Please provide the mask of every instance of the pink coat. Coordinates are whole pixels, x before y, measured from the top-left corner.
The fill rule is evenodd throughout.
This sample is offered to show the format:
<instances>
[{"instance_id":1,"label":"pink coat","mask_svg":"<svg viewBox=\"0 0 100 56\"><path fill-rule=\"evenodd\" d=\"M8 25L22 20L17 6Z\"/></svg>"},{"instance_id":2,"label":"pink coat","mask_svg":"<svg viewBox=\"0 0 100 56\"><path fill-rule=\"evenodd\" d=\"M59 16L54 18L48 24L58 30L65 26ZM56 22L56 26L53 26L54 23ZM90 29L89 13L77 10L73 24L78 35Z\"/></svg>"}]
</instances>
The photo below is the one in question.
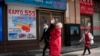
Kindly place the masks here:
<instances>
[{"instance_id":1,"label":"pink coat","mask_svg":"<svg viewBox=\"0 0 100 56\"><path fill-rule=\"evenodd\" d=\"M50 56L59 56L61 52L61 28L54 28L50 33L50 40L49 45L50 43L49 49L50 47L49 52Z\"/></svg>"}]
</instances>

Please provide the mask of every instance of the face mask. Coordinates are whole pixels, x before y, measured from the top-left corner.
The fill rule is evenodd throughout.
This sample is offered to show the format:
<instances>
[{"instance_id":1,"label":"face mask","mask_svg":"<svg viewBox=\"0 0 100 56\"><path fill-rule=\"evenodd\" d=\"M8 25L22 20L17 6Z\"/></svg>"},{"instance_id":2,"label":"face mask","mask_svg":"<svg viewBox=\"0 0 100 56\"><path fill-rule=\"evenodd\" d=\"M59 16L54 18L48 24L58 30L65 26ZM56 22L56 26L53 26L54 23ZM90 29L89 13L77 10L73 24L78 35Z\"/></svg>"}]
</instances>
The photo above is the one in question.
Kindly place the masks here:
<instances>
[{"instance_id":1,"label":"face mask","mask_svg":"<svg viewBox=\"0 0 100 56\"><path fill-rule=\"evenodd\" d=\"M45 25L44 28L48 28L48 25Z\"/></svg>"}]
</instances>

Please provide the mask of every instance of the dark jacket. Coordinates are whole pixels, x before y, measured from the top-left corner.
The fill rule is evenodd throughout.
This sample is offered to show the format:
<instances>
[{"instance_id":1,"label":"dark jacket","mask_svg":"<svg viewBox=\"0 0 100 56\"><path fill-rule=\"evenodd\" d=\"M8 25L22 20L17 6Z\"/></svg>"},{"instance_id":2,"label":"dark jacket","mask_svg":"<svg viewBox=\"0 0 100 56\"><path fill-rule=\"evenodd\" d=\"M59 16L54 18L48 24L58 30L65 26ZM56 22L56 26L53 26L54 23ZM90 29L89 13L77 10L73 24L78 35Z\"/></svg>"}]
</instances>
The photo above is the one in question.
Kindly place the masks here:
<instances>
[{"instance_id":1,"label":"dark jacket","mask_svg":"<svg viewBox=\"0 0 100 56\"><path fill-rule=\"evenodd\" d=\"M54 27L54 25L52 23L49 28L48 28L46 32L45 30L47 29L44 29L43 34L40 41L44 40L45 43L48 43L49 41L50 36L50 32Z\"/></svg>"},{"instance_id":2,"label":"dark jacket","mask_svg":"<svg viewBox=\"0 0 100 56\"><path fill-rule=\"evenodd\" d=\"M47 28L45 28L44 27L42 36L40 40L41 41L43 41L43 39L46 44L47 40L46 33Z\"/></svg>"}]
</instances>

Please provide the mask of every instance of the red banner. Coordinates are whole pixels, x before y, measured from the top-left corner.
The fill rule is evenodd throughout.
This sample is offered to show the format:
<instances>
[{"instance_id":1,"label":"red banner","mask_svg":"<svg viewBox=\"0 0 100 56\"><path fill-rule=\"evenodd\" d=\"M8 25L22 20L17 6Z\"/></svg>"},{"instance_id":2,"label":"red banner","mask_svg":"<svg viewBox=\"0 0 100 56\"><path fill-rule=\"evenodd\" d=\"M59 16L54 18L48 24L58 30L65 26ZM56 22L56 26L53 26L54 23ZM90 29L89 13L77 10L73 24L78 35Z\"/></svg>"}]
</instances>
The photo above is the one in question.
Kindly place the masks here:
<instances>
[{"instance_id":1,"label":"red banner","mask_svg":"<svg viewBox=\"0 0 100 56\"><path fill-rule=\"evenodd\" d=\"M80 0L80 13L85 14L93 14L93 0Z\"/></svg>"}]
</instances>

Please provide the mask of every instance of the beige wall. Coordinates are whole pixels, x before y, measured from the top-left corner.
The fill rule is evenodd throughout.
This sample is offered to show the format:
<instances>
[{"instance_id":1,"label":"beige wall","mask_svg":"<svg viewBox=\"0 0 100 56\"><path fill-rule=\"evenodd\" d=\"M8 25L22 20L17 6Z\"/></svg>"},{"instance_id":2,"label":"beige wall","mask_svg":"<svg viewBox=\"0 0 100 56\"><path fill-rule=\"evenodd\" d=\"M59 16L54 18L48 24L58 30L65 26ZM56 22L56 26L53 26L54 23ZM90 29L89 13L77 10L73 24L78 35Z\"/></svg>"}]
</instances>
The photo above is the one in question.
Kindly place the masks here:
<instances>
[{"instance_id":1,"label":"beige wall","mask_svg":"<svg viewBox=\"0 0 100 56\"><path fill-rule=\"evenodd\" d=\"M79 0L67 0L67 9L65 15L65 23L70 24L76 24L74 23L79 24L80 24L80 9Z\"/></svg>"},{"instance_id":2,"label":"beige wall","mask_svg":"<svg viewBox=\"0 0 100 56\"><path fill-rule=\"evenodd\" d=\"M80 5L79 0L76 0L76 24L80 24L80 20L81 22L80 17Z\"/></svg>"}]
</instances>

